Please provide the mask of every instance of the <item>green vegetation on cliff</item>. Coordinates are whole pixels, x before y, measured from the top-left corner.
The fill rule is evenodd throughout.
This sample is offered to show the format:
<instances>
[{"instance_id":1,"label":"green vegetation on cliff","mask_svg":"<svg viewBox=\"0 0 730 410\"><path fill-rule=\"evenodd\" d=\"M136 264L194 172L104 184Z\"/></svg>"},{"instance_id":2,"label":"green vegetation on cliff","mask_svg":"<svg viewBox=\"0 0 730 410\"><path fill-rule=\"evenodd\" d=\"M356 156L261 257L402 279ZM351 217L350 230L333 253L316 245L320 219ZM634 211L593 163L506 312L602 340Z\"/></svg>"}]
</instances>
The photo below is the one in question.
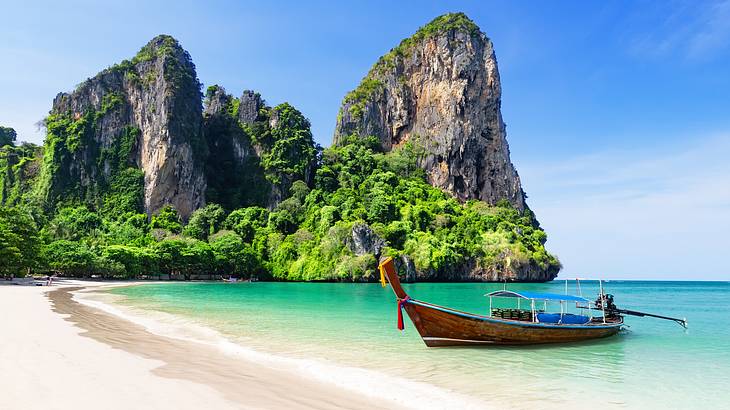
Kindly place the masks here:
<instances>
[{"instance_id":1,"label":"green vegetation on cliff","mask_svg":"<svg viewBox=\"0 0 730 410\"><path fill-rule=\"evenodd\" d=\"M298 110L287 102L272 108L263 102L253 123L242 123L239 118L240 99L228 95L223 88L215 85L207 88L205 106L218 105L219 109L213 112L207 112L204 117L204 132L210 157L206 163L207 201L221 204L226 210L233 210L239 207L252 205L267 206L273 191L287 193L292 182L296 180L310 181L321 149L314 141L307 118Z\"/></svg>"},{"instance_id":2,"label":"green vegetation on cliff","mask_svg":"<svg viewBox=\"0 0 730 410\"><path fill-rule=\"evenodd\" d=\"M395 67L398 59L410 56L414 47L422 41L452 30L459 30L474 36L480 32L479 27L462 12L441 15L417 30L415 34L403 40L395 47L378 59L358 86L344 97L344 103L349 104L349 112L355 120L361 119L367 102L383 90L383 84L378 77L385 72Z\"/></svg>"},{"instance_id":3,"label":"green vegetation on cliff","mask_svg":"<svg viewBox=\"0 0 730 410\"><path fill-rule=\"evenodd\" d=\"M0 275L19 275L36 272L124 278L167 277L179 279L210 278L219 275L251 276L279 280L375 281L378 256L395 256L406 272L436 280L515 277L517 272L541 272L552 278L561 266L544 248L546 236L529 209L520 212L505 200L493 206L474 200L461 203L449 194L429 184L419 164L428 155L415 136L389 152L382 152L379 137L342 133L335 146L324 150L314 142L308 119L288 102L270 108L257 94L247 90L239 100L216 85L207 89L204 114L200 123L200 89L190 57L171 36L157 36L135 56L83 83L74 94L59 96L45 122L47 136L43 148L27 144L16 146L14 130L0 127ZM479 29L462 13L444 15L427 24L376 63L361 85L344 98L351 116L362 119L368 102L388 87L378 70L389 69L412 51L414 44L446 31L459 30L475 35ZM147 168L148 176L140 169L141 153L139 146L142 136L171 130L178 132L178 138L159 141L177 155L156 160L176 162L172 169ZM156 93L176 95L165 114L177 121L150 128L143 122L130 122L130 116L139 114L131 96L138 102ZM158 188L164 201L146 210L145 183L164 172L169 178ZM167 194L199 186L198 201L183 202L178 213ZM157 105L144 106L141 114L164 118ZM191 177L201 184L181 186L178 176Z\"/></svg>"},{"instance_id":4,"label":"green vegetation on cliff","mask_svg":"<svg viewBox=\"0 0 730 410\"><path fill-rule=\"evenodd\" d=\"M19 146L14 146L11 142L6 145L0 147L0 204L12 205L23 204L37 203L32 194L33 188L37 180L39 174L43 148L29 143L24 143Z\"/></svg>"},{"instance_id":5,"label":"green vegetation on cliff","mask_svg":"<svg viewBox=\"0 0 730 410\"><path fill-rule=\"evenodd\" d=\"M415 34L403 40L388 53L381 57L372 68L370 72L375 72L393 67L395 63L396 58L410 56L414 46L422 41L452 30L459 30L472 35L478 34L480 31L477 25L463 13L458 12L441 15L417 30Z\"/></svg>"},{"instance_id":6,"label":"green vegetation on cliff","mask_svg":"<svg viewBox=\"0 0 730 410\"><path fill-rule=\"evenodd\" d=\"M211 113L206 113L203 118L203 127L205 140L208 148L210 160L205 162L205 173L207 184L205 196L207 201L222 205L226 209L231 210L241 206L259 205L265 203L268 197L270 189L260 164L260 159L255 155L250 155L253 150L251 131L238 120L238 107L240 103L239 99L226 94L224 90L217 86L211 86L207 88L205 105L209 106L214 98L220 97L224 105L221 112Z\"/></svg>"},{"instance_id":7,"label":"green vegetation on cliff","mask_svg":"<svg viewBox=\"0 0 730 410\"><path fill-rule=\"evenodd\" d=\"M0 126L0 148L9 145L13 145L15 141L17 136L16 132L13 128Z\"/></svg>"},{"instance_id":8,"label":"green vegetation on cliff","mask_svg":"<svg viewBox=\"0 0 730 410\"><path fill-rule=\"evenodd\" d=\"M486 270L504 271L529 266L544 270L557 269L560 263L544 249L545 233L536 226L531 212L520 213L506 203L493 207L477 200L462 204L449 195L427 183L424 174L415 164L421 153L410 144L390 153L378 152L376 138L349 138L340 146L327 149L322 153L312 185L299 180L291 184L288 197L271 210L257 206L244 207L229 212L219 205L211 204L194 212L185 225L172 207L166 207L150 219L144 214L124 210L123 200L117 213L94 211L86 205L61 206L49 215L47 223L26 208L5 207L0 219L0 246L7 255L0 269L3 274L21 274L29 269L85 276L94 274L109 277L156 277L163 275L182 279L213 275L256 276L281 280L336 280L351 281L374 280L376 272L376 253L410 259L418 272L428 272L435 278L447 278L454 266L477 266ZM316 148L311 141L308 149L287 151L292 157L283 156L281 167L275 166L276 172L302 170L293 165L307 159ZM376 245L358 244L357 231L366 231ZM125 196L124 189L111 189L116 194Z\"/></svg>"},{"instance_id":9,"label":"green vegetation on cliff","mask_svg":"<svg viewBox=\"0 0 730 410\"><path fill-rule=\"evenodd\" d=\"M47 132L37 192L49 210L61 205L86 204L106 214L119 215L125 212L141 212L143 197L143 173L131 162L131 153L140 133L139 129L128 126L124 127L113 137L111 147L101 148L93 142L95 133L99 132L99 123L107 112L120 104L117 100L118 96L112 95L104 98L101 111L89 110L85 113L76 117L66 114L57 113L51 114L44 120ZM82 168L85 179L72 178L71 170ZM85 158L82 163L78 158Z\"/></svg>"}]
</instances>

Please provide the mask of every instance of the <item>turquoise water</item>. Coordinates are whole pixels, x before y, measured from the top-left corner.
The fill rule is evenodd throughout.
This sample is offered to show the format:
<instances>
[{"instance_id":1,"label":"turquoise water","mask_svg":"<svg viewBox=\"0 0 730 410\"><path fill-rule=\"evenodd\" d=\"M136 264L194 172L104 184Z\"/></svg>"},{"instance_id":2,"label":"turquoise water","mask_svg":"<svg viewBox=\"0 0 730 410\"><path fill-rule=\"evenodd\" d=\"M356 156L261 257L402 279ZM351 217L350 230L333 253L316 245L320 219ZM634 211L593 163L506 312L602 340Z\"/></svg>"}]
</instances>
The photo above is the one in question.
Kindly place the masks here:
<instances>
[{"instance_id":1,"label":"turquoise water","mask_svg":"<svg viewBox=\"0 0 730 410\"><path fill-rule=\"evenodd\" d=\"M281 356L324 360L345 366L372 369L384 374L422 382L504 408L584 408L598 405L611 408L728 408L730 376L730 330L726 322L730 307L730 282L665 282L613 281L606 284L607 292L615 294L617 306L688 319L690 328L686 331L672 322L655 319L628 317L629 330L611 338L575 344L532 347L426 348L407 318L405 332L396 331L396 303L391 288L383 289L377 284L283 283L178 283L150 284L113 289L112 293L125 296L122 304L174 314L218 331L236 343ZM418 283L403 285L411 297L476 313L487 313L488 303L485 293L502 288L501 284L450 284ZM507 288L563 293L563 281L544 284L510 284ZM591 297L597 293L597 282L583 283L583 294Z\"/></svg>"}]
</instances>

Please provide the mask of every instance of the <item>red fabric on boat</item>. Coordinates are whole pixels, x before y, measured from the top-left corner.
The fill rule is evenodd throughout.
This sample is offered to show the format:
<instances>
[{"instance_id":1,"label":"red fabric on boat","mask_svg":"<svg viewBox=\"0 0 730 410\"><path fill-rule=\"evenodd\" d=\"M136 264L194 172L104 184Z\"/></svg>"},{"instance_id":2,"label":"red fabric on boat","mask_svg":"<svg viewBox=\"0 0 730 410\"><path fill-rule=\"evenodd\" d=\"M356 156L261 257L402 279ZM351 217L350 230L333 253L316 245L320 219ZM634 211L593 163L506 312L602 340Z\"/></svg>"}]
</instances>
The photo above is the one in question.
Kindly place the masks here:
<instances>
[{"instance_id":1,"label":"red fabric on boat","mask_svg":"<svg viewBox=\"0 0 730 410\"><path fill-rule=\"evenodd\" d=\"M398 310L397 326L398 330L404 330L404 323L402 311L403 307L408 301L411 298L407 296L404 299L398 300L397 304L398 306L397 310Z\"/></svg>"}]
</instances>

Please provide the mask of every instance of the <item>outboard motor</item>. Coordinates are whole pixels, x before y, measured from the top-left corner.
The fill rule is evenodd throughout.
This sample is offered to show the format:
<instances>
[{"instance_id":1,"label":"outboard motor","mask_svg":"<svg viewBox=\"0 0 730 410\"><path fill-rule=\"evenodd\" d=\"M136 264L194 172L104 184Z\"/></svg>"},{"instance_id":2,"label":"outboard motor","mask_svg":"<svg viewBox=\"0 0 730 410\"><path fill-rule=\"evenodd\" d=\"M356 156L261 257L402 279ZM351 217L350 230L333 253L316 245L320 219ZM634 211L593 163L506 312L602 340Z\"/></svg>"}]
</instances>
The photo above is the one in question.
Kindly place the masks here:
<instances>
[{"instance_id":1,"label":"outboard motor","mask_svg":"<svg viewBox=\"0 0 730 410\"><path fill-rule=\"evenodd\" d=\"M616 319L620 317L619 310L616 306L614 302L614 296L611 294L604 294L603 297L599 295L595 302L596 308L600 310L604 310L605 312L606 319ZM605 301L605 306L603 305Z\"/></svg>"}]
</instances>

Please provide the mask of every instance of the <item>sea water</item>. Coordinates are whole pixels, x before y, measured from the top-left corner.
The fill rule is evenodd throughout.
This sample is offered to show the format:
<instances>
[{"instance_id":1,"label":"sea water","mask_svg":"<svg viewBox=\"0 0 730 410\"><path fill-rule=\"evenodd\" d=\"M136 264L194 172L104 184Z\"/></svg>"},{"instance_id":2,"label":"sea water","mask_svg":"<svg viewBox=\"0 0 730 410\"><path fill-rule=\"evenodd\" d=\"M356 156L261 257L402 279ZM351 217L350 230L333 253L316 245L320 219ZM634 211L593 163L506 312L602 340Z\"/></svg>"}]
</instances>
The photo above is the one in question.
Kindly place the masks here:
<instances>
[{"instance_id":1,"label":"sea water","mask_svg":"<svg viewBox=\"0 0 730 410\"><path fill-rule=\"evenodd\" d=\"M670 321L648 318L626 317L627 330L614 337L572 344L520 347L500 346L444 348L426 348L406 316L406 329L400 333L396 328L396 303L392 290L375 284L303 283L158 283L112 289L112 293L123 296L117 303L138 309L150 310L213 330L228 342L259 353L306 363L321 363L327 366L304 366L325 373L338 369L340 376L329 376L335 381L351 384L354 389L383 389L382 395L397 395L400 403L418 403L420 407L442 407L446 401L432 401L422 393L431 387L443 396L466 398L485 407L538 409L555 408L632 408L649 409L730 408L730 330L727 323L730 312L730 282L711 282L610 281L604 284L607 292L614 294L618 307L688 319L688 330ZM465 283L416 283L403 286L413 298L485 315L490 305L485 293L503 288L503 284ZM507 289L560 293L566 291L563 281L541 284L508 284ZM598 291L598 282L582 282L580 292L593 299ZM377 383L381 380L400 380L399 389L386 391L393 383ZM572 283L569 292L578 293Z\"/></svg>"}]
</instances>

